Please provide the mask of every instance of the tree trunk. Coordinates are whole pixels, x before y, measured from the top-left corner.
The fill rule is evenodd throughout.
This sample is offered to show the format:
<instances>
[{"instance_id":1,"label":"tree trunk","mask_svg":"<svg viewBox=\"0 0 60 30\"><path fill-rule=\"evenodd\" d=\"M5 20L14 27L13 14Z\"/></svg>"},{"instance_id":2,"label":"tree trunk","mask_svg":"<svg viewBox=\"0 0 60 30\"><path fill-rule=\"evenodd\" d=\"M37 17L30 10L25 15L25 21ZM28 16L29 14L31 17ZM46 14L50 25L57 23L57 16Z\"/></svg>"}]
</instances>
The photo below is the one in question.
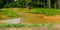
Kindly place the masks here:
<instances>
[{"instance_id":1,"label":"tree trunk","mask_svg":"<svg viewBox=\"0 0 60 30\"><path fill-rule=\"evenodd\" d=\"M44 9L45 7L45 0L44 2Z\"/></svg>"},{"instance_id":2,"label":"tree trunk","mask_svg":"<svg viewBox=\"0 0 60 30\"><path fill-rule=\"evenodd\" d=\"M57 0L55 0L55 5L54 3L55 10L57 7Z\"/></svg>"},{"instance_id":3,"label":"tree trunk","mask_svg":"<svg viewBox=\"0 0 60 30\"><path fill-rule=\"evenodd\" d=\"M51 8L51 1L50 0L46 0L48 1L48 7Z\"/></svg>"},{"instance_id":4,"label":"tree trunk","mask_svg":"<svg viewBox=\"0 0 60 30\"><path fill-rule=\"evenodd\" d=\"M55 4L55 10L56 8L56 2Z\"/></svg>"},{"instance_id":5,"label":"tree trunk","mask_svg":"<svg viewBox=\"0 0 60 30\"><path fill-rule=\"evenodd\" d=\"M60 0L59 1L59 10L60 8Z\"/></svg>"}]
</instances>

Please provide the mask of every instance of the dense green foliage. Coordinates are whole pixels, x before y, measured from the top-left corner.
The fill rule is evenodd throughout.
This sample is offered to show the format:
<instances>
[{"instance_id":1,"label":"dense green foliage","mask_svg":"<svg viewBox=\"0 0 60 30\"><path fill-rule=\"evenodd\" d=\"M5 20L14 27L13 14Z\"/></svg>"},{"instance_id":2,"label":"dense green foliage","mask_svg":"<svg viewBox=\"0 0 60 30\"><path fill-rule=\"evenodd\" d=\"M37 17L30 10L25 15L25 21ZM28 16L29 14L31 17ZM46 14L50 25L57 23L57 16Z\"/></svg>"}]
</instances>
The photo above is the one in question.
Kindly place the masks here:
<instances>
[{"instance_id":1,"label":"dense green foliage","mask_svg":"<svg viewBox=\"0 0 60 30\"><path fill-rule=\"evenodd\" d=\"M2 7L9 8L13 8L17 7L24 8L29 6L34 7L38 7L42 8L40 7L45 8L46 6L46 8L50 7L53 8L57 8L55 7L59 8L58 5L59 7L58 0L50 0L52 1L44 0L16 0L18 1L10 0L0 0L0 8L4 8ZM51 4L49 4L50 1ZM49 7L49 5L50 5L50 6Z\"/></svg>"}]
</instances>

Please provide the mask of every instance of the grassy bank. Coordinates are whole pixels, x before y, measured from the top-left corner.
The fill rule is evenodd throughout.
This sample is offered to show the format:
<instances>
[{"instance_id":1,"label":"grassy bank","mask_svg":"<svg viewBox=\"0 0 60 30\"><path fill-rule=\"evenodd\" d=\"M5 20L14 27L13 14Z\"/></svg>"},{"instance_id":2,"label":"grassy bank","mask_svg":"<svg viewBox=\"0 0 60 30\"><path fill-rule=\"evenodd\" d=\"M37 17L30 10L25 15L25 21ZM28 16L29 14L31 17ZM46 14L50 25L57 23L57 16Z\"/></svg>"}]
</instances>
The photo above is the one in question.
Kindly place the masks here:
<instances>
[{"instance_id":1,"label":"grassy bank","mask_svg":"<svg viewBox=\"0 0 60 30\"><path fill-rule=\"evenodd\" d=\"M21 28L32 27L51 27L55 24L0 24L0 28Z\"/></svg>"}]
</instances>

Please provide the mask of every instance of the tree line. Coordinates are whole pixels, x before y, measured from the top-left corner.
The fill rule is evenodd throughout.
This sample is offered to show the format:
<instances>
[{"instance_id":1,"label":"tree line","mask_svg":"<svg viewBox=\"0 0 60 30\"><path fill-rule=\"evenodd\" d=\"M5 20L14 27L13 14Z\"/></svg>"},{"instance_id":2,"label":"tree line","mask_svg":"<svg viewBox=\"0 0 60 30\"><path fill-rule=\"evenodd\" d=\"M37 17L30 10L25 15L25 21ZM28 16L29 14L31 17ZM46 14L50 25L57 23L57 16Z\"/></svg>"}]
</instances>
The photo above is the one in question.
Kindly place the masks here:
<instances>
[{"instance_id":1,"label":"tree line","mask_svg":"<svg viewBox=\"0 0 60 30\"><path fill-rule=\"evenodd\" d=\"M60 0L15 0L17 1L13 0L0 0L0 8L17 8L15 7L20 8L25 8L29 7L36 8L36 7L41 8L60 8Z\"/></svg>"}]
</instances>

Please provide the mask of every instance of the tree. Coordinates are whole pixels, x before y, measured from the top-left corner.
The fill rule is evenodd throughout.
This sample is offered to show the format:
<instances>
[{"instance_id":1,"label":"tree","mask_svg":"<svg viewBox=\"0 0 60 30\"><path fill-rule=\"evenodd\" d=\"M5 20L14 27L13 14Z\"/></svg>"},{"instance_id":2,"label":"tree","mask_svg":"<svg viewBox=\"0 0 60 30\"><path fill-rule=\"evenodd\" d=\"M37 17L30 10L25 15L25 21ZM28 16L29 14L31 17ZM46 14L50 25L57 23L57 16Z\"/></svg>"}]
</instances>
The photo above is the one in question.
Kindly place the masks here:
<instances>
[{"instance_id":1,"label":"tree","mask_svg":"<svg viewBox=\"0 0 60 30\"><path fill-rule=\"evenodd\" d=\"M0 8L3 8L6 4L12 3L10 2L14 2L14 0L0 0ZM7 6L8 6L9 5L7 5Z\"/></svg>"},{"instance_id":2,"label":"tree","mask_svg":"<svg viewBox=\"0 0 60 30\"><path fill-rule=\"evenodd\" d=\"M48 2L48 7L51 8L51 0L47 0Z\"/></svg>"},{"instance_id":3,"label":"tree","mask_svg":"<svg viewBox=\"0 0 60 30\"><path fill-rule=\"evenodd\" d=\"M2 3L3 5L2 1L3 0L0 0L0 8L2 8Z\"/></svg>"},{"instance_id":4,"label":"tree","mask_svg":"<svg viewBox=\"0 0 60 30\"><path fill-rule=\"evenodd\" d=\"M26 1L24 0L19 0L17 1L18 7L23 8L25 7L26 3Z\"/></svg>"},{"instance_id":5,"label":"tree","mask_svg":"<svg viewBox=\"0 0 60 30\"><path fill-rule=\"evenodd\" d=\"M59 10L60 8L60 0L59 1Z\"/></svg>"}]
</instances>

